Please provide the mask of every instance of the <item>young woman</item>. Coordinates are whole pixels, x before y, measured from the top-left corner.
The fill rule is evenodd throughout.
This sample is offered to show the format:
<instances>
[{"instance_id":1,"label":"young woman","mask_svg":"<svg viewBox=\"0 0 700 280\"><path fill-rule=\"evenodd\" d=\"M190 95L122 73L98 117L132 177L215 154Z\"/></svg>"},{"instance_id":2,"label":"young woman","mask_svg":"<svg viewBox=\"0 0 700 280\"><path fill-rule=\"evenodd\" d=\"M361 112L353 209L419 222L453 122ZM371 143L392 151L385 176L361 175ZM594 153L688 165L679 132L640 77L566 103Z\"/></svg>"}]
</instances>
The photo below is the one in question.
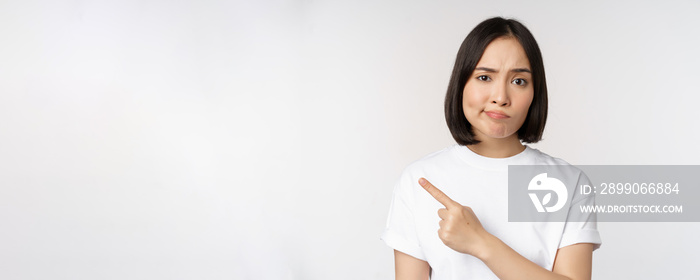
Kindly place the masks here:
<instances>
[{"instance_id":1,"label":"young woman","mask_svg":"<svg viewBox=\"0 0 700 280\"><path fill-rule=\"evenodd\" d=\"M508 223L508 165L565 165L569 163L522 144L538 142L542 137L547 115L547 91L543 64L539 47L529 30L516 20L497 17L486 20L474 28L463 42L459 50L445 100L445 111L447 124L457 144L426 156L406 167L395 187L387 225L382 237L386 244L394 248L396 279L591 279L592 253L601 244L594 213L580 221L536 223Z\"/></svg>"}]
</instances>

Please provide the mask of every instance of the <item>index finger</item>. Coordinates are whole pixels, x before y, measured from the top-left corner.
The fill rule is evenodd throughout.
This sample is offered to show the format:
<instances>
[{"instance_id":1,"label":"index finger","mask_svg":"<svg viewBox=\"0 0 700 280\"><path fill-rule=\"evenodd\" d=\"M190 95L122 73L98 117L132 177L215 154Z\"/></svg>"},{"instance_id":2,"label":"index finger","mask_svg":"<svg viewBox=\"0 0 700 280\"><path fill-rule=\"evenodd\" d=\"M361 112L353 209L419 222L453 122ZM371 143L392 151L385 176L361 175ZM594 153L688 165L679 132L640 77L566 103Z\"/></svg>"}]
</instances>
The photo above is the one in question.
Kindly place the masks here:
<instances>
[{"instance_id":1,"label":"index finger","mask_svg":"<svg viewBox=\"0 0 700 280\"><path fill-rule=\"evenodd\" d=\"M419 180L419 184L427 191L439 202L449 209L457 204L457 203L440 190L434 186L428 181L424 178L420 178Z\"/></svg>"}]
</instances>

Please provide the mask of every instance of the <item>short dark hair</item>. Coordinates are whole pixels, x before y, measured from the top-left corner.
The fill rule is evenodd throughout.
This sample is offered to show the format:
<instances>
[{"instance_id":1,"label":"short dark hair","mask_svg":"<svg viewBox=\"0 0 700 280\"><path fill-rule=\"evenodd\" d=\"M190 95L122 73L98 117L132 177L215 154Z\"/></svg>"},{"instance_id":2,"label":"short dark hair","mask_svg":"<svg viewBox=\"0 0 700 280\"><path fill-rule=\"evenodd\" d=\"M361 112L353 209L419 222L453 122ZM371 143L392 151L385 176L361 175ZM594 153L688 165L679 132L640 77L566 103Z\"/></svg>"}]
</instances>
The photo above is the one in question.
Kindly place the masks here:
<instances>
[{"instance_id":1,"label":"short dark hair","mask_svg":"<svg viewBox=\"0 0 700 280\"><path fill-rule=\"evenodd\" d=\"M494 40L501 37L515 37L523 48L530 63L534 93L533 99L524 122L517 132L519 139L527 143L535 143L541 140L547 117L548 100L545 73L541 53L537 43L530 31L522 24L516 20L495 17L486 20L477 25L468 35L463 42L457 54L456 60L445 98L445 113L447 125L454 139L461 145L477 144L481 141L475 139L471 125L465 117L463 109L463 92L466 84L487 46Z\"/></svg>"}]
</instances>

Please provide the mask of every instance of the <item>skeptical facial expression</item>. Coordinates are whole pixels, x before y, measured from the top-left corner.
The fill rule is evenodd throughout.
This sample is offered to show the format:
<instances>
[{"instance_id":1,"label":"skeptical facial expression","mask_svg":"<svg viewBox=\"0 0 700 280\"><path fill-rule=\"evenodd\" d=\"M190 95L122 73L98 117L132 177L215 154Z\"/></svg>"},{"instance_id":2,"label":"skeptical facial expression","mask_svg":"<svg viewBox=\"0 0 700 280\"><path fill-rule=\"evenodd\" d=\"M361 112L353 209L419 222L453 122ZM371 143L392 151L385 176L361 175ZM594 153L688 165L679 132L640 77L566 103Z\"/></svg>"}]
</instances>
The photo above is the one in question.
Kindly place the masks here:
<instances>
[{"instance_id":1,"label":"skeptical facial expression","mask_svg":"<svg viewBox=\"0 0 700 280\"><path fill-rule=\"evenodd\" d=\"M534 93L530 63L523 48L514 37L501 37L492 41L486 48L474 71L465 84L463 95L463 109L466 118L472 126L476 139L483 141L487 141L493 138L517 137L516 132L523 124L527 116L529 107L533 99Z\"/></svg>"}]
</instances>

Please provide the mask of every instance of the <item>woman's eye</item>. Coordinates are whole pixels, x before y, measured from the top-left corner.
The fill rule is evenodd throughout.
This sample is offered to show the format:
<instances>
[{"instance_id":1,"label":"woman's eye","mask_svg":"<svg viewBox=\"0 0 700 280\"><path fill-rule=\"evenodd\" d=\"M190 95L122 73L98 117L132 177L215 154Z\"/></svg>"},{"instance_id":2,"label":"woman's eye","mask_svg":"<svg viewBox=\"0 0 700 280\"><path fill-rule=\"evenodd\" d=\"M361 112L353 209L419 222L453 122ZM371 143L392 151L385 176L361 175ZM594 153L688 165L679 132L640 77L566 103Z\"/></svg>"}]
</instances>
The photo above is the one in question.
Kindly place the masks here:
<instances>
[{"instance_id":1,"label":"woman's eye","mask_svg":"<svg viewBox=\"0 0 700 280\"><path fill-rule=\"evenodd\" d=\"M514 80L513 79L513 83L517 85L523 86L527 84L527 81L525 79L519 78Z\"/></svg>"},{"instance_id":2,"label":"woman's eye","mask_svg":"<svg viewBox=\"0 0 700 280\"><path fill-rule=\"evenodd\" d=\"M481 81L489 81L490 79L491 78L485 75L480 75L482 76L478 76L477 79Z\"/></svg>"}]
</instances>

